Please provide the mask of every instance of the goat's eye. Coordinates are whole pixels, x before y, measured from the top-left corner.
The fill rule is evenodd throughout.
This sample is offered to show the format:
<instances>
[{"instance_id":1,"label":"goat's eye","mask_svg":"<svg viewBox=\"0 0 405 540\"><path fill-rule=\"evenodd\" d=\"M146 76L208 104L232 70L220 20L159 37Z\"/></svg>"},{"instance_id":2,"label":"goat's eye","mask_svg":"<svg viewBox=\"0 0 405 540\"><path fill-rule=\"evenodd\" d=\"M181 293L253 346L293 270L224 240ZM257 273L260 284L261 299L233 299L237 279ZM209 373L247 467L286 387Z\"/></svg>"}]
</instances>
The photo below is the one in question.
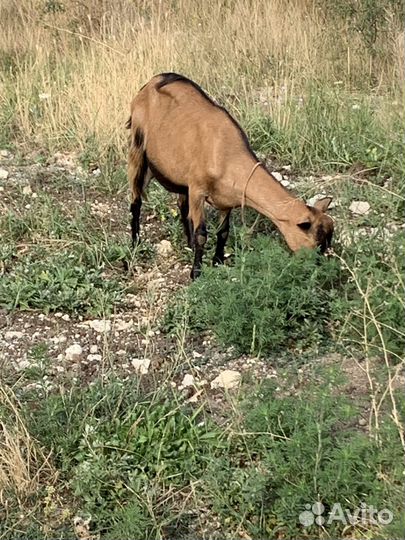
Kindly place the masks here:
<instances>
[{"instance_id":1,"label":"goat's eye","mask_svg":"<svg viewBox=\"0 0 405 540\"><path fill-rule=\"evenodd\" d=\"M311 226L311 222L307 221L306 222L298 223L297 225L300 229L304 231L308 231L309 230Z\"/></svg>"}]
</instances>

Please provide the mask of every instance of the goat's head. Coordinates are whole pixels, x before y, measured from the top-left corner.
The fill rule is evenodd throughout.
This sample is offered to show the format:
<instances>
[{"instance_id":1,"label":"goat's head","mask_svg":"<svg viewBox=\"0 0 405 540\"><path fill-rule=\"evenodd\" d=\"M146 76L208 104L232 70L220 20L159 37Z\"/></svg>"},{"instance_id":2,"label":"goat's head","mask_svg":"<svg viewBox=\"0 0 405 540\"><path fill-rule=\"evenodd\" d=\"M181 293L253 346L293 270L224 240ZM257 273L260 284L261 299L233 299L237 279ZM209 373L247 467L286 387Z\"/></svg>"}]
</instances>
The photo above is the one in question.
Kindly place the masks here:
<instances>
[{"instance_id":1,"label":"goat's head","mask_svg":"<svg viewBox=\"0 0 405 540\"><path fill-rule=\"evenodd\" d=\"M330 247L334 228L333 220L325 212L329 206L332 200L329 196L319 200L312 206L307 206L308 213L300 218L296 223L290 223L289 227L283 232L287 243L292 251L296 251L302 248L320 248L320 252L324 253Z\"/></svg>"}]
</instances>

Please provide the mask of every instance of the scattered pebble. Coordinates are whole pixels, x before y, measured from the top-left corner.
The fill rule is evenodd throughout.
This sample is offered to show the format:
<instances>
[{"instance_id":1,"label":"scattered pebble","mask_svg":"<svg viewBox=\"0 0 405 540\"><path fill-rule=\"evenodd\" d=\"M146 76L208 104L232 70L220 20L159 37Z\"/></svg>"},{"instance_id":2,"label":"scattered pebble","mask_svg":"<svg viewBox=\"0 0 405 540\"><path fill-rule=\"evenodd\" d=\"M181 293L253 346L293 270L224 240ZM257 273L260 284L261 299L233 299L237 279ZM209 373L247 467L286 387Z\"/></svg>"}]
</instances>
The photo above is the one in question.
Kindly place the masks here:
<instances>
[{"instance_id":1,"label":"scattered pebble","mask_svg":"<svg viewBox=\"0 0 405 540\"><path fill-rule=\"evenodd\" d=\"M67 361L73 361L77 360L81 357L83 350L81 346L77 343L75 343L67 348L65 351L65 356Z\"/></svg>"},{"instance_id":2,"label":"scattered pebble","mask_svg":"<svg viewBox=\"0 0 405 540\"><path fill-rule=\"evenodd\" d=\"M96 354L98 351L98 346L96 345L91 345L90 348L90 353L92 354Z\"/></svg>"},{"instance_id":3,"label":"scattered pebble","mask_svg":"<svg viewBox=\"0 0 405 540\"><path fill-rule=\"evenodd\" d=\"M114 329L117 331L124 331L130 329L133 325L133 320L131 319L127 321L125 321L121 319L115 319L114 324Z\"/></svg>"},{"instance_id":4,"label":"scattered pebble","mask_svg":"<svg viewBox=\"0 0 405 540\"><path fill-rule=\"evenodd\" d=\"M213 380L211 382L211 388L213 389L218 388L231 389L236 387L240 385L241 380L241 376L240 372L233 370L224 370Z\"/></svg>"},{"instance_id":5,"label":"scattered pebble","mask_svg":"<svg viewBox=\"0 0 405 540\"><path fill-rule=\"evenodd\" d=\"M30 195L32 194L32 190L30 185L27 185L23 187L22 191L23 195Z\"/></svg>"},{"instance_id":6,"label":"scattered pebble","mask_svg":"<svg viewBox=\"0 0 405 540\"><path fill-rule=\"evenodd\" d=\"M23 337L23 332L19 331L9 331L5 333L5 339L8 340L19 339Z\"/></svg>"},{"instance_id":7,"label":"scattered pebble","mask_svg":"<svg viewBox=\"0 0 405 540\"><path fill-rule=\"evenodd\" d=\"M282 183L283 179L283 177L281 173L276 171L277 172L272 172L271 174L278 182Z\"/></svg>"},{"instance_id":8,"label":"scattered pebble","mask_svg":"<svg viewBox=\"0 0 405 540\"><path fill-rule=\"evenodd\" d=\"M191 374L185 374L182 382L179 387L180 389L182 388L186 388L194 385L195 381L194 380L194 376Z\"/></svg>"},{"instance_id":9,"label":"scattered pebble","mask_svg":"<svg viewBox=\"0 0 405 540\"><path fill-rule=\"evenodd\" d=\"M8 171L2 168L0 168L0 180L2 180L7 179L9 175Z\"/></svg>"},{"instance_id":10,"label":"scattered pebble","mask_svg":"<svg viewBox=\"0 0 405 540\"><path fill-rule=\"evenodd\" d=\"M102 358L102 355L100 354L90 354L87 356L87 360L90 362L94 361L99 362L101 362Z\"/></svg>"},{"instance_id":11,"label":"scattered pebble","mask_svg":"<svg viewBox=\"0 0 405 540\"><path fill-rule=\"evenodd\" d=\"M87 321L83 324L87 325L94 330L99 333L106 333L110 332L111 328L111 321L109 320L104 319L98 320L96 319L91 321Z\"/></svg>"},{"instance_id":12,"label":"scattered pebble","mask_svg":"<svg viewBox=\"0 0 405 540\"><path fill-rule=\"evenodd\" d=\"M353 201L350 206L349 209L353 214L358 215L366 215L369 213L370 209L370 205L368 202L364 201Z\"/></svg>"},{"instance_id":13,"label":"scattered pebble","mask_svg":"<svg viewBox=\"0 0 405 540\"><path fill-rule=\"evenodd\" d=\"M131 363L136 373L143 375L147 374L149 370L150 363L150 359L145 358L141 359L136 358L131 361Z\"/></svg>"},{"instance_id":14,"label":"scattered pebble","mask_svg":"<svg viewBox=\"0 0 405 540\"><path fill-rule=\"evenodd\" d=\"M156 246L157 253L162 257L167 257L173 252L173 248L170 241L163 239Z\"/></svg>"}]
</instances>

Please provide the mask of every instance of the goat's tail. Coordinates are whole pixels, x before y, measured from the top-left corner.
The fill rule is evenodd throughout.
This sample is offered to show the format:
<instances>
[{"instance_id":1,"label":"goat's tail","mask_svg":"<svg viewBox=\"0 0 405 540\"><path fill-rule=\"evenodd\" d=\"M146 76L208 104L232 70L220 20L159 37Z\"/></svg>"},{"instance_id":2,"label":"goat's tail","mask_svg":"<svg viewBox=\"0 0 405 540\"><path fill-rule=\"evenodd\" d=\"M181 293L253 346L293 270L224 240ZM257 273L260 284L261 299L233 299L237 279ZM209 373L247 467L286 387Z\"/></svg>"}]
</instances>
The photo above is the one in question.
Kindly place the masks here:
<instances>
[{"instance_id":1,"label":"goat's tail","mask_svg":"<svg viewBox=\"0 0 405 540\"><path fill-rule=\"evenodd\" d=\"M133 203L141 197L143 193L144 183L148 165L144 145L144 134L142 128L133 126L130 118L127 123L126 126L131 129L130 144L128 160L128 178L131 195L131 203Z\"/></svg>"}]
</instances>

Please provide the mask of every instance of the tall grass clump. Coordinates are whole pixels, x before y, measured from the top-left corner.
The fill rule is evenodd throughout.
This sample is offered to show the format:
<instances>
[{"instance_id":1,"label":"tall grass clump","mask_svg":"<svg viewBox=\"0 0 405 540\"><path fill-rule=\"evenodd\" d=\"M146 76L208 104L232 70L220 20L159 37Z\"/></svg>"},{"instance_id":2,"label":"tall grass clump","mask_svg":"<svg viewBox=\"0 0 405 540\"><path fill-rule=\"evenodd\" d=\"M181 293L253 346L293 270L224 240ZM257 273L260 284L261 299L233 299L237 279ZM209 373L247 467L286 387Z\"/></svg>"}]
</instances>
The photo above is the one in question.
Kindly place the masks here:
<instances>
[{"instance_id":1,"label":"tall grass clump","mask_svg":"<svg viewBox=\"0 0 405 540\"><path fill-rule=\"evenodd\" d=\"M349 91L382 96L400 101L403 76L403 29L398 2L385 0L382 8L365 19L363 13L376 3L363 0L359 3L340 1L340 8L313 0L288 0L288 8L285 1L249 2L242 0L196 3L190 0L171 0L167 2L121 0L117 2L102 0L86 3L72 1L50 2L43 0L5 0L0 7L2 30L0 37L0 115L3 121L3 144L17 144L24 149L39 145L48 149L67 149L85 152L88 140L96 141L99 154L104 155L112 145L122 154L126 141L124 126L131 97L152 75L164 71L178 71L196 80L240 118L244 106L253 101L271 100L278 128L292 130L294 117L283 97L285 93L296 98L305 98L309 81L328 87L338 84ZM386 106L377 100L374 105L377 112ZM346 5L352 9L349 25Z\"/></svg>"}]
</instances>

